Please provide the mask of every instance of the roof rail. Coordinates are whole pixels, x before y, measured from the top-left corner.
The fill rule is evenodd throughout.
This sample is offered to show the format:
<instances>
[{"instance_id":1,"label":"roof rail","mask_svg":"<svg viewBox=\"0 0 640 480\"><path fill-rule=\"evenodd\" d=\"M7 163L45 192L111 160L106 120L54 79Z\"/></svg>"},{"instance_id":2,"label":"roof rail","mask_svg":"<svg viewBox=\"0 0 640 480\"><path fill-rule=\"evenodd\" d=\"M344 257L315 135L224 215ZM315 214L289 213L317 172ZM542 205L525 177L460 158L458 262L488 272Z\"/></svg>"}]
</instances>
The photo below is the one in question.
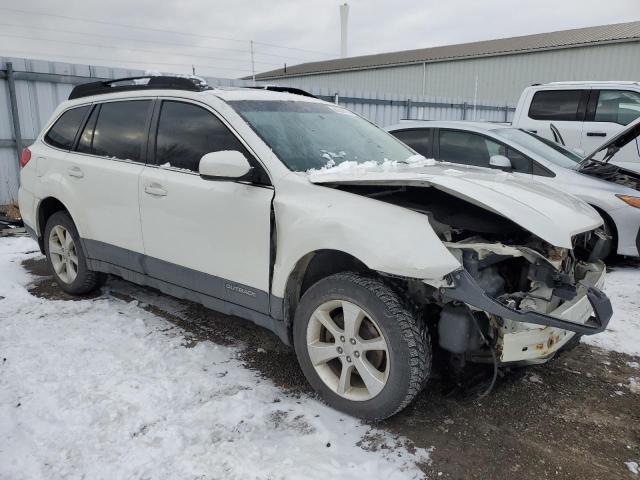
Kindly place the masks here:
<instances>
[{"instance_id":1,"label":"roof rail","mask_svg":"<svg viewBox=\"0 0 640 480\"><path fill-rule=\"evenodd\" d=\"M157 89L167 89L193 91L197 92L212 89L204 80L197 77L165 76L140 76L138 77L130 77L111 80L86 83L75 86L68 97L69 100L95 95L127 91ZM141 83L140 80L149 80L145 83Z\"/></svg>"},{"instance_id":2,"label":"roof rail","mask_svg":"<svg viewBox=\"0 0 640 480\"><path fill-rule=\"evenodd\" d=\"M289 93L308 97L315 98L319 98L314 95L308 92L298 88L293 87L270 85L266 85L264 86L250 86L246 88L248 88L265 90L278 92Z\"/></svg>"}]
</instances>

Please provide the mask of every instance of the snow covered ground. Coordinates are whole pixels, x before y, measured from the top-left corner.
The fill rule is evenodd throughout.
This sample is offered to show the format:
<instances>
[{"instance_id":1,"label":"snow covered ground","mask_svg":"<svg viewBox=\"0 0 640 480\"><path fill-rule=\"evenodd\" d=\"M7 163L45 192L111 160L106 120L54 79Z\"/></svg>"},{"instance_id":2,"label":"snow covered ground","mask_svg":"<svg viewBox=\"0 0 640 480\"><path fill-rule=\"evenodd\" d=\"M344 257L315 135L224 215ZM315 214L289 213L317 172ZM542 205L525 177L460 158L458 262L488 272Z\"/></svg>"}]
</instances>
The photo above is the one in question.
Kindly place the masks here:
<instances>
[{"instance_id":1,"label":"snow covered ground","mask_svg":"<svg viewBox=\"0 0 640 480\"><path fill-rule=\"evenodd\" d=\"M308 397L290 397L242 365L236 349L203 341L188 349L182 330L135 305L105 295L96 299L75 301L48 300L32 296L25 287L31 279L21 266L22 259L35 256L36 245L28 238L0 238L0 479L108 479L131 478L176 479L188 478L245 479L417 478L423 475L415 464L428 461L428 451L414 448L405 440L367 426ZM380 441L389 448L372 449Z\"/></svg>"},{"instance_id":2,"label":"snow covered ground","mask_svg":"<svg viewBox=\"0 0 640 480\"><path fill-rule=\"evenodd\" d=\"M608 274L606 278L605 291L612 301L614 313L606 331L597 335L583 337L582 341L602 348L632 355L640 356L640 263L637 268L627 267L615 267Z\"/></svg>"},{"instance_id":3,"label":"snow covered ground","mask_svg":"<svg viewBox=\"0 0 640 480\"><path fill-rule=\"evenodd\" d=\"M429 463L429 451L415 447L407 440L368 426L332 410L309 397L290 396L242 364L238 349L203 341L192 346L185 333L171 323L144 310L136 302L128 303L107 294L91 300L48 300L31 295L25 287L32 279L20 264L24 259L40 256L34 243L28 238L2 238L0 248L0 479L115 478L198 479L365 478L421 478L418 463ZM607 332L585 340L601 347L640 356L640 268L619 267L608 275L607 289L616 310ZM180 304L165 297L168 312Z\"/></svg>"}]
</instances>

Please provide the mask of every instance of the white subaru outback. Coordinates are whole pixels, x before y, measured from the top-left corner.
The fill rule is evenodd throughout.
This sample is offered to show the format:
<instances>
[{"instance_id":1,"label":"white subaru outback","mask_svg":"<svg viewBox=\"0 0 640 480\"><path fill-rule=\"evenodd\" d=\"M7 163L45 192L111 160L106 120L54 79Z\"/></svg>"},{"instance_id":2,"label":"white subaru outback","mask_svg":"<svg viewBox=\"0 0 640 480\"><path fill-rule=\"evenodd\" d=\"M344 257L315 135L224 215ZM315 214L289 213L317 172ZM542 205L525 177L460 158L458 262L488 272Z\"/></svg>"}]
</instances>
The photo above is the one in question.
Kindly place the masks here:
<instances>
[{"instance_id":1,"label":"white subaru outback","mask_svg":"<svg viewBox=\"0 0 640 480\"><path fill-rule=\"evenodd\" d=\"M275 332L285 343L293 345L305 376L327 403L350 414L373 419L389 417L407 405L428 382L435 348L457 360L502 364L543 362L581 335L602 332L612 315L610 302L600 290L606 268L598 258L602 220L588 204L542 185L521 182L512 176L471 167L436 165L372 124L344 108L298 93L259 89L212 89L198 80L175 77L154 77L78 85L21 159L20 207L27 229L40 244L63 291L82 295L98 287L105 272L252 321Z\"/></svg>"}]
</instances>

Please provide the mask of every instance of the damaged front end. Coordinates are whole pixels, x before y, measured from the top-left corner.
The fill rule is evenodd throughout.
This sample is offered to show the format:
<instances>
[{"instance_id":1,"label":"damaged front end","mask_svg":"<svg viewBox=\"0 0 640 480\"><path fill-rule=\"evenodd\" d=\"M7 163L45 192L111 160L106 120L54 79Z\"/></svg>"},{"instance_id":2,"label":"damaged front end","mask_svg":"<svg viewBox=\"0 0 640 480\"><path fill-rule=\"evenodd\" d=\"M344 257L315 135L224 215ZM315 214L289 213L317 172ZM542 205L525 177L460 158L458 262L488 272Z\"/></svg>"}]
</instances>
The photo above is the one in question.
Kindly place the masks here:
<instances>
[{"instance_id":1,"label":"damaged front end","mask_svg":"<svg viewBox=\"0 0 640 480\"><path fill-rule=\"evenodd\" d=\"M512 362L537 363L544 362L576 335L588 335L603 332L612 314L611 303L601 290L606 268L601 259L606 252L608 237L599 226L603 223L598 215L576 199L560 197L556 199L547 191L536 185L522 185L508 177L500 180L475 171L466 176L429 177L428 181L378 182L332 183L335 188L406 208L426 216L433 231L462 267L441 278L425 279L395 279L408 294L414 304L423 309L441 348L464 360L508 363Z\"/></svg>"},{"instance_id":2,"label":"damaged front end","mask_svg":"<svg viewBox=\"0 0 640 480\"><path fill-rule=\"evenodd\" d=\"M599 260L575 257L580 248L572 250L553 247L533 238L530 245L510 246L499 243L489 243L476 236L459 242L447 242L447 246L459 259L464 268L450 274L439 289L442 308L438 328L440 347L456 354L466 354L476 361L483 361L483 345L488 341L494 346L500 362L541 362L549 358L576 334L589 335L605 330L612 313L610 301L600 289L604 281L605 265ZM597 230L587 235L598 235Z\"/></svg>"}]
</instances>

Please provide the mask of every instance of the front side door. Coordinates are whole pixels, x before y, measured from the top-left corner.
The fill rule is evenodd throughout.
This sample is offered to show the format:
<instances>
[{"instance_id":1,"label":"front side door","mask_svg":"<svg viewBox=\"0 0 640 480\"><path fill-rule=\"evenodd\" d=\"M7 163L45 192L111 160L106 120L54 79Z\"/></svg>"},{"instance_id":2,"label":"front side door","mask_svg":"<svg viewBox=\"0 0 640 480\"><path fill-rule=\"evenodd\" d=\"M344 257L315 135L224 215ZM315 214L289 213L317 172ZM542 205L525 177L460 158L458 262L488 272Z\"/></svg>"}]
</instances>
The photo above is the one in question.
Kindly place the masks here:
<instances>
[{"instance_id":1,"label":"front side door","mask_svg":"<svg viewBox=\"0 0 640 480\"><path fill-rule=\"evenodd\" d=\"M152 108L152 100L129 100L100 103L93 106L74 150L67 155L64 173L73 184L82 215L82 232L89 257L115 264L139 271L137 259L142 255L143 249L138 202L138 181L144 167L144 152L147 143L148 129ZM140 255L129 255L131 251Z\"/></svg>"},{"instance_id":2,"label":"front side door","mask_svg":"<svg viewBox=\"0 0 640 480\"><path fill-rule=\"evenodd\" d=\"M269 311L269 290L271 223L271 203L274 191L269 185L249 182L205 180L198 175L199 161L204 154L216 151L242 151L256 168L261 168L241 142L213 112L202 106L184 101L163 100L157 105L149 148L154 165L148 165L140 178L140 208L145 256L145 269L148 275L163 281L264 313Z\"/></svg>"},{"instance_id":3,"label":"front side door","mask_svg":"<svg viewBox=\"0 0 640 480\"><path fill-rule=\"evenodd\" d=\"M436 135L437 139L435 151L435 156L438 160L488 168L495 168L490 165L490 158L495 155L506 156L511 162L512 167L509 172L520 174L524 178L531 178L532 170L532 160L500 142L479 133L452 129L438 129Z\"/></svg>"},{"instance_id":4,"label":"front side door","mask_svg":"<svg viewBox=\"0 0 640 480\"><path fill-rule=\"evenodd\" d=\"M582 149L588 154L593 151L623 129L630 123L640 117L640 92L614 89L592 90L587 110L587 115L583 130ZM637 169L640 164L640 155L637 141L630 142L617 152L611 161L626 167L635 165Z\"/></svg>"}]
</instances>

